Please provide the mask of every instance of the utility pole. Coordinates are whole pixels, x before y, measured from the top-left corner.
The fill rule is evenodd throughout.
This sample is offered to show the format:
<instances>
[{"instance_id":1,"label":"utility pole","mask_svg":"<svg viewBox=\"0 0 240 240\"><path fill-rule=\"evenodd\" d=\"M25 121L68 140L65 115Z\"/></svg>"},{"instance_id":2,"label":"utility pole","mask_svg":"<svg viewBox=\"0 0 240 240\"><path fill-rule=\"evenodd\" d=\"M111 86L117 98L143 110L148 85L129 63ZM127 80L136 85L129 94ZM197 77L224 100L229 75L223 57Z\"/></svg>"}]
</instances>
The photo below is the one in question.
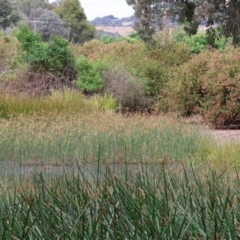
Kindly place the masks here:
<instances>
[{"instance_id":1,"label":"utility pole","mask_svg":"<svg viewBox=\"0 0 240 240\"><path fill-rule=\"evenodd\" d=\"M35 18L33 22L34 24L34 33L36 36L36 22Z\"/></svg>"},{"instance_id":2,"label":"utility pole","mask_svg":"<svg viewBox=\"0 0 240 240\"><path fill-rule=\"evenodd\" d=\"M70 38L70 34L71 28L69 23L68 30L68 42Z\"/></svg>"},{"instance_id":3,"label":"utility pole","mask_svg":"<svg viewBox=\"0 0 240 240\"><path fill-rule=\"evenodd\" d=\"M34 33L36 36L37 30L37 22L41 22L42 21L38 21L34 19L33 21L27 21L33 23L34 27Z\"/></svg>"},{"instance_id":4,"label":"utility pole","mask_svg":"<svg viewBox=\"0 0 240 240\"><path fill-rule=\"evenodd\" d=\"M170 28L169 29L170 41L172 41L172 22L170 18Z\"/></svg>"}]
</instances>

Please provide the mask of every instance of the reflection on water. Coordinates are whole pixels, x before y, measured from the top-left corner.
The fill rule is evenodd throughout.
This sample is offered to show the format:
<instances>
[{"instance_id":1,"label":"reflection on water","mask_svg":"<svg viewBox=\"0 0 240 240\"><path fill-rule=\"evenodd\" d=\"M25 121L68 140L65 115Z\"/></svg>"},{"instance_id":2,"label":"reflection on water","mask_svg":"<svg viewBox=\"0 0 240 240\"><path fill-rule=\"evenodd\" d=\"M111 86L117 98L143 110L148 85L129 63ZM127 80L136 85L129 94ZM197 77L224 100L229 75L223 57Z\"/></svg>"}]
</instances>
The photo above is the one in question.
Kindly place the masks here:
<instances>
[{"instance_id":1,"label":"reflection on water","mask_svg":"<svg viewBox=\"0 0 240 240\"><path fill-rule=\"evenodd\" d=\"M41 165L31 164L27 164L21 165L13 163L0 163L0 178L3 182L3 180L16 179L22 179L31 177L34 173L43 173L47 177L58 177L64 174L72 174L76 175L80 173L81 176L88 177L96 178L96 176L100 177L104 177L107 171L109 171L114 175L122 175L127 172L132 174L140 172L146 173L146 171L152 174L157 173L163 166L174 171L175 171L181 167L182 163L177 162L169 164L164 163L141 163L113 164L115 163L109 164L98 164L94 163L92 164L88 163L79 165L78 164L66 165L43 164Z\"/></svg>"}]
</instances>

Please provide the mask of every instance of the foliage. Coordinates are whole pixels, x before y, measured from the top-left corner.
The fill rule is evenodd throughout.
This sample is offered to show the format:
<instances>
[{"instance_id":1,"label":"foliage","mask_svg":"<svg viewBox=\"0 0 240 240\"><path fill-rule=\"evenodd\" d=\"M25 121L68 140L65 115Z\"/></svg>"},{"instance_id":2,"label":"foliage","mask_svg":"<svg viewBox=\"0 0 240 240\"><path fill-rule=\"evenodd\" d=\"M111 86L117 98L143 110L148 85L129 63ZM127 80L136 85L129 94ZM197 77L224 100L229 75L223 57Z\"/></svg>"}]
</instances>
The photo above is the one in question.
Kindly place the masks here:
<instances>
[{"instance_id":1,"label":"foliage","mask_svg":"<svg viewBox=\"0 0 240 240\"><path fill-rule=\"evenodd\" d=\"M148 42L152 43L153 38L152 38L157 29L162 29L162 17L164 16L163 9L164 6L162 1L156 1L148 0L142 1L130 0L126 0L128 4L132 6L135 11L135 16L137 17L138 21L136 22L135 29L140 37L146 42Z\"/></svg>"},{"instance_id":2,"label":"foliage","mask_svg":"<svg viewBox=\"0 0 240 240\"><path fill-rule=\"evenodd\" d=\"M25 54L25 58L28 63L34 68L44 71L50 71L58 73L62 73L68 69L72 69L74 64L74 60L69 48L68 47L68 42L64 39L60 37L55 36L51 37L50 41L47 43L42 42L40 34L34 34L29 28L25 26L20 31L17 35L17 37L21 44L21 47Z\"/></svg>"},{"instance_id":3,"label":"foliage","mask_svg":"<svg viewBox=\"0 0 240 240\"><path fill-rule=\"evenodd\" d=\"M139 42L139 40L135 38L131 37L110 37L106 35L103 35L101 38L101 42L103 42L105 44L113 43L116 42L125 41L132 44Z\"/></svg>"},{"instance_id":4,"label":"foliage","mask_svg":"<svg viewBox=\"0 0 240 240\"><path fill-rule=\"evenodd\" d=\"M30 17L31 13L34 9L40 8L45 9L47 6L47 4L45 0L18 0L19 9L28 17Z\"/></svg>"},{"instance_id":5,"label":"foliage","mask_svg":"<svg viewBox=\"0 0 240 240\"><path fill-rule=\"evenodd\" d=\"M211 42L211 44L209 44L208 37L209 36L205 33L204 32L196 34L192 36L190 36L185 33L180 31L175 34L174 39L178 42L183 42L187 44L191 53L198 53L205 49L209 46L209 47L213 47L220 50L224 50L227 40L225 37L220 37L218 32L218 37L215 36L214 38L214 42Z\"/></svg>"},{"instance_id":6,"label":"foliage","mask_svg":"<svg viewBox=\"0 0 240 240\"><path fill-rule=\"evenodd\" d=\"M160 109L167 111L176 111L183 115L187 115L199 113L203 116L206 122L216 128L227 128L235 126L239 126L239 114L240 110L239 97L240 93L239 78L240 78L239 69L240 54L239 49L228 47L224 53L222 53L215 51L205 51L194 57L188 62L176 68L168 82L160 97Z\"/></svg>"},{"instance_id":7,"label":"foliage","mask_svg":"<svg viewBox=\"0 0 240 240\"><path fill-rule=\"evenodd\" d=\"M28 46L28 50L25 53L24 57L28 64L34 68L42 71L46 70L47 66L47 55L46 50L47 46L44 43L35 41ZM19 38L20 42L22 41ZM40 39L40 34L39 37Z\"/></svg>"},{"instance_id":8,"label":"foliage","mask_svg":"<svg viewBox=\"0 0 240 240\"><path fill-rule=\"evenodd\" d=\"M206 49L207 43L207 39L205 33L198 34L191 36L190 36L183 34L179 33L176 37L176 40L180 42L183 42L187 44L191 53L198 53L203 50Z\"/></svg>"},{"instance_id":9,"label":"foliage","mask_svg":"<svg viewBox=\"0 0 240 240\"><path fill-rule=\"evenodd\" d=\"M0 27L4 29L11 26L12 24L16 24L20 19L20 16L15 5L14 5L12 0L0 0L0 7L1 5L0 12Z\"/></svg>"},{"instance_id":10,"label":"foliage","mask_svg":"<svg viewBox=\"0 0 240 240\"><path fill-rule=\"evenodd\" d=\"M103 42L105 44L114 43L112 42L117 42L121 41L121 38L119 37L110 37L106 35L103 35L101 38L101 42Z\"/></svg>"},{"instance_id":11,"label":"foliage","mask_svg":"<svg viewBox=\"0 0 240 240\"><path fill-rule=\"evenodd\" d=\"M49 40L52 35L56 35L61 36L65 38L69 37L68 36L67 30L65 29L63 21L62 21L58 15L53 12L46 9L38 8L32 10L30 15L29 18L34 20L37 21L34 27L34 23L30 22L28 24L29 26L33 31L36 26L36 31L40 33L41 33L42 39L45 41L49 41ZM40 21L40 23L37 22Z\"/></svg>"},{"instance_id":12,"label":"foliage","mask_svg":"<svg viewBox=\"0 0 240 240\"><path fill-rule=\"evenodd\" d=\"M215 38L214 34L214 24L217 23L222 29L222 34L226 37L232 37L232 45L240 45L240 29L238 23L240 18L240 14L238 10L240 6L240 1L227 1L223 0L215 1L190 1L154 0L137 1L135 0L126 0L129 5L133 6L136 16L139 20L136 25L136 29L144 41L152 43L153 39L153 36L155 32L162 28L163 22L163 16L166 16L171 19L185 24L184 30L190 35L196 34L200 23L204 21L206 23L206 27L210 27L208 33L210 38Z\"/></svg>"},{"instance_id":13,"label":"foliage","mask_svg":"<svg viewBox=\"0 0 240 240\"><path fill-rule=\"evenodd\" d=\"M60 2L60 6L56 7L53 11L58 14L65 23L65 27L68 29L69 33L68 40L73 42L76 43L82 43L90 40L94 38L95 34L95 27L87 23L87 19L83 9L80 4L81 3L77 0L64 0Z\"/></svg>"},{"instance_id":14,"label":"foliage","mask_svg":"<svg viewBox=\"0 0 240 240\"><path fill-rule=\"evenodd\" d=\"M158 95L160 90L167 80L167 79L172 67L181 64L190 59L190 55L189 51L185 45L180 43L176 44L174 43L170 43L163 46L159 43L156 48L150 50L145 47L144 43L140 42L136 42L135 44L131 44L125 41L108 44L104 44L98 41L94 40L85 44L77 49L74 49L75 52L81 53L93 60L107 61L111 66L115 65L120 66L124 68L130 73L135 76L143 80L145 89L145 93L150 96L154 97Z\"/></svg>"},{"instance_id":15,"label":"foliage","mask_svg":"<svg viewBox=\"0 0 240 240\"><path fill-rule=\"evenodd\" d=\"M82 55L77 59L75 68L77 73L78 79L76 83L77 86L81 89L87 92L94 92L100 90L103 86L103 84L101 76L101 64L98 62L90 61L85 57Z\"/></svg>"}]
</instances>

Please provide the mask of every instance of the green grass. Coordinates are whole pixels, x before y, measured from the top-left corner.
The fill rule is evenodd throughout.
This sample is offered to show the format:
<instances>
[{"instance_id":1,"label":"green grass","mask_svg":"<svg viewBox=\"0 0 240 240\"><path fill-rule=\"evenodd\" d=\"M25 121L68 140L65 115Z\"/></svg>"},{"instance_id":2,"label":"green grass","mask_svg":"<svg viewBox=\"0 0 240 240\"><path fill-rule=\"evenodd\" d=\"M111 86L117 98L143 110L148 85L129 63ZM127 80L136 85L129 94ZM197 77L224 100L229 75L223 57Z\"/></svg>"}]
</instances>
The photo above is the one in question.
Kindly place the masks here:
<instances>
[{"instance_id":1,"label":"green grass","mask_svg":"<svg viewBox=\"0 0 240 240\"><path fill-rule=\"evenodd\" d=\"M98 172L90 179L85 177L86 173L79 167L78 174L64 175L60 177L46 180L44 174L34 174L28 187L15 188L15 190L5 189L1 197L1 211L0 234L3 239L142 239L238 239L240 235L239 226L240 216L239 171L234 175L220 174L211 169L203 170L189 166L182 167L178 165L169 169L155 165L148 167L143 164L139 170L131 170L128 165L114 173L108 169L104 170L99 168Z\"/></svg>"},{"instance_id":2,"label":"green grass","mask_svg":"<svg viewBox=\"0 0 240 240\"><path fill-rule=\"evenodd\" d=\"M16 96L5 94L0 94L0 118L4 118L8 119L12 117L16 117L22 114L26 115L43 114L47 115L53 113L70 113L68 112L77 113L89 113L99 110L88 100L87 100L81 92L67 89L61 91L52 91L52 95L48 97L34 98L27 96Z\"/></svg>"}]
</instances>

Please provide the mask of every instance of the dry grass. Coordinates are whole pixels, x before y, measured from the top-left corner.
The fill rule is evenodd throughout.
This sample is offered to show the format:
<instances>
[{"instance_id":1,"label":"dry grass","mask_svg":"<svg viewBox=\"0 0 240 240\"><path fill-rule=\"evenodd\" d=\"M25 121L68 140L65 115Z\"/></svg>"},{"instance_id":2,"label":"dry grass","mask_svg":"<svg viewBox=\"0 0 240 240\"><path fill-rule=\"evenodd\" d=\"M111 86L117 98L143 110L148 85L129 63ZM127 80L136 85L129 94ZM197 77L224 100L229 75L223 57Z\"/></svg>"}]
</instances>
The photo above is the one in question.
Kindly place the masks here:
<instances>
[{"instance_id":1,"label":"dry grass","mask_svg":"<svg viewBox=\"0 0 240 240\"><path fill-rule=\"evenodd\" d=\"M97 26L96 29L98 30L102 30L108 32L121 34L119 35L124 36L129 36L132 32L133 34L134 29L132 27L126 26L115 26L117 27L111 26Z\"/></svg>"},{"instance_id":2,"label":"dry grass","mask_svg":"<svg viewBox=\"0 0 240 240\"><path fill-rule=\"evenodd\" d=\"M195 130L190 127L185 127L172 120L156 117L131 116L127 117L121 115L111 114L76 114L69 112L47 114L41 114L40 112L34 115L20 115L12 119L6 120L0 119L0 160L5 161L21 162L46 163L50 162L59 163L72 163L77 160L80 162L97 162L100 158L102 162L137 162L141 160L146 162L161 161L180 161L188 159L188 156L194 156L198 148L199 138Z\"/></svg>"}]
</instances>

